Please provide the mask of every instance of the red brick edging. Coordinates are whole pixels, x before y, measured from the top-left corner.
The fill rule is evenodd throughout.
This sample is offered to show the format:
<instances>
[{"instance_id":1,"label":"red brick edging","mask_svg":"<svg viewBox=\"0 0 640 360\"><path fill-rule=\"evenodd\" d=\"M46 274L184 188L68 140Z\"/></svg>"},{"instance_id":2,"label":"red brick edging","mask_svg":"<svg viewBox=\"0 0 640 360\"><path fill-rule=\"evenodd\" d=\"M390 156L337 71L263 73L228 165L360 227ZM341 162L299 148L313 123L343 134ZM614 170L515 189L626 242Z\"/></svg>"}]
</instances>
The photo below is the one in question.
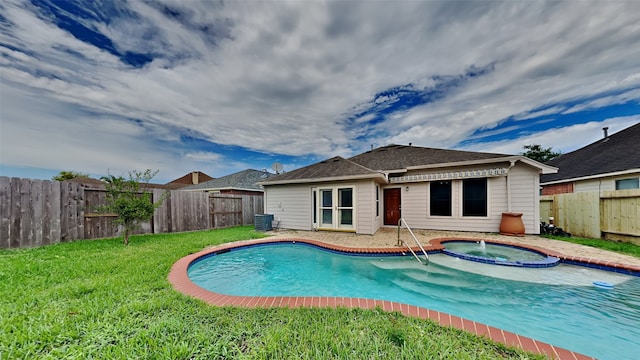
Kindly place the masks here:
<instances>
[{"instance_id":1,"label":"red brick edging","mask_svg":"<svg viewBox=\"0 0 640 360\"><path fill-rule=\"evenodd\" d=\"M593 358L507 331L463 318L417 306L382 300L340 297L289 297L283 296L265 297L234 296L221 294L206 290L193 283L189 278L187 272L189 266L194 260L209 254L235 248L258 244L285 242L299 242L313 245L332 250L348 253L371 254L386 254L403 253L401 248L349 248L313 240L299 239L265 239L228 243L201 251L181 258L172 267L167 279L176 290L186 295L200 299L211 305L218 306L236 306L253 308L286 307L292 308L301 307L339 307L372 309L378 307L384 311L401 313L406 316L432 320L441 325L448 326L467 331L480 336L486 336L492 340L509 346L521 348L532 353L542 354L555 359L565 359L584 360ZM533 250L565 260L640 272L639 267L568 256L541 248L519 244L490 240L484 240L488 243L501 243ZM430 246L424 248L428 251L438 251L444 249L442 242L462 239L458 238L439 238L430 241Z\"/></svg>"}]
</instances>

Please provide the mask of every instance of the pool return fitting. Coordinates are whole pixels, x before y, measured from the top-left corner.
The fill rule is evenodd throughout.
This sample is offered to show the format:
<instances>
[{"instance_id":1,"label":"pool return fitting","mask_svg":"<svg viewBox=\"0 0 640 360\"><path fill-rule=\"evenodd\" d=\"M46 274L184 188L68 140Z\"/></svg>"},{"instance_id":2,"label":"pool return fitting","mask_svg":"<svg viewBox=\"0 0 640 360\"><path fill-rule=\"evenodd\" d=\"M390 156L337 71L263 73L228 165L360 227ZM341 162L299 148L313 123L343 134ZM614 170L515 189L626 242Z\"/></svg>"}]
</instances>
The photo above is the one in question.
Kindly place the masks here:
<instances>
[{"instance_id":1,"label":"pool return fitting","mask_svg":"<svg viewBox=\"0 0 640 360\"><path fill-rule=\"evenodd\" d=\"M419 263L423 264L425 266L429 264L429 260L427 252L425 250L414 234L411 229L403 218L400 218L398 222L398 239L397 246L406 246ZM425 258L424 261L418 257L418 256L414 251L405 241L401 239L400 234L402 223L404 225L424 255Z\"/></svg>"}]
</instances>

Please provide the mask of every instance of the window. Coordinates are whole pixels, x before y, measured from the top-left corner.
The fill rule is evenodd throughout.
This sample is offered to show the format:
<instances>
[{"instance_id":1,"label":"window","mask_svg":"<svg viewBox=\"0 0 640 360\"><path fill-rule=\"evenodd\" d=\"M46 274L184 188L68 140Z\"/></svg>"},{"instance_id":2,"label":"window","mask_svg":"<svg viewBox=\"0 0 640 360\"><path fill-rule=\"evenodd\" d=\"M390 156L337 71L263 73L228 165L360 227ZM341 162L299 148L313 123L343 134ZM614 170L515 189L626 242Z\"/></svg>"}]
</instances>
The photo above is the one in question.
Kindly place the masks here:
<instances>
[{"instance_id":1,"label":"window","mask_svg":"<svg viewBox=\"0 0 640 360\"><path fill-rule=\"evenodd\" d=\"M323 189L320 191L321 197L321 224L325 226L329 225L330 226L333 222L333 189Z\"/></svg>"},{"instance_id":2,"label":"window","mask_svg":"<svg viewBox=\"0 0 640 360\"><path fill-rule=\"evenodd\" d=\"M616 183L615 189L618 190L632 189L636 189L640 188L640 178L628 178L630 179L626 179L616 180L615 185Z\"/></svg>"},{"instance_id":3,"label":"window","mask_svg":"<svg viewBox=\"0 0 640 360\"><path fill-rule=\"evenodd\" d=\"M467 179L463 180L463 195L462 193L463 201L462 208L463 216L487 216L487 178L482 178L480 179Z\"/></svg>"},{"instance_id":4,"label":"window","mask_svg":"<svg viewBox=\"0 0 640 360\"><path fill-rule=\"evenodd\" d=\"M354 229L354 215L355 211L354 196L354 187L329 187L318 189L318 200L317 202L319 222L318 227L325 229L341 229L350 230Z\"/></svg>"},{"instance_id":5,"label":"window","mask_svg":"<svg viewBox=\"0 0 640 360\"><path fill-rule=\"evenodd\" d=\"M338 207L339 225L353 225L353 188L341 188L337 190L339 195Z\"/></svg>"},{"instance_id":6,"label":"window","mask_svg":"<svg viewBox=\"0 0 640 360\"><path fill-rule=\"evenodd\" d=\"M430 215L435 216L451 216L452 208L451 204L452 194L451 181L435 181L430 183Z\"/></svg>"}]
</instances>

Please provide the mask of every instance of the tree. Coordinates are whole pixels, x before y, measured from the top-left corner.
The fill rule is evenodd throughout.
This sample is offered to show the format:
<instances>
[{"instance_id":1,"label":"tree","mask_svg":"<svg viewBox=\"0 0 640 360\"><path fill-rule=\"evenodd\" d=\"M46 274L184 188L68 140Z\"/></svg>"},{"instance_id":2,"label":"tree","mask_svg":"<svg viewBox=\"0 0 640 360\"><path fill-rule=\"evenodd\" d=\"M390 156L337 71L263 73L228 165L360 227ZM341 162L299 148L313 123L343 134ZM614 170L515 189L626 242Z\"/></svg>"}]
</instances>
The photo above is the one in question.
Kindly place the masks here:
<instances>
[{"instance_id":1,"label":"tree","mask_svg":"<svg viewBox=\"0 0 640 360\"><path fill-rule=\"evenodd\" d=\"M52 177L53 182L54 181L64 181L69 180L80 177L89 177L89 175L87 174L71 171L67 171L63 170L57 175Z\"/></svg>"},{"instance_id":2,"label":"tree","mask_svg":"<svg viewBox=\"0 0 640 360\"><path fill-rule=\"evenodd\" d=\"M166 192L156 203L152 202L151 195L147 190L150 180L159 172L148 169L142 172L136 170L129 172L129 180L121 176L108 175L100 178L107 183L105 186L107 193L107 204L103 206L99 207L98 211L102 213L112 213L117 214L116 223L123 226L124 245L128 245L130 232L139 226L140 222L149 221L153 216L155 209L159 207L167 196Z\"/></svg>"},{"instance_id":3,"label":"tree","mask_svg":"<svg viewBox=\"0 0 640 360\"><path fill-rule=\"evenodd\" d=\"M524 148L526 151L520 154L522 155L542 163L545 163L561 155L561 152L554 152L551 147L547 148L542 148L542 146L538 144L534 144L530 145L525 145Z\"/></svg>"}]
</instances>

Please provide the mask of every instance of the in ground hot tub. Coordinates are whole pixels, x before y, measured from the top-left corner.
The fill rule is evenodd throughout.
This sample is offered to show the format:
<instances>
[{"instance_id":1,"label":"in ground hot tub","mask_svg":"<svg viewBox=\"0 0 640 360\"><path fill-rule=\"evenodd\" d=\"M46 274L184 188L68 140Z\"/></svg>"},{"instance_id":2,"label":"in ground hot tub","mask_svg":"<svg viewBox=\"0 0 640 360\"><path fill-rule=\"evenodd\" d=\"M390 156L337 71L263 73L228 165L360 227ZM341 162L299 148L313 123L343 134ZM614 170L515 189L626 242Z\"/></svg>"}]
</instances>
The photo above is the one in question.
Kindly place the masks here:
<instances>
[{"instance_id":1,"label":"in ground hot tub","mask_svg":"<svg viewBox=\"0 0 640 360\"><path fill-rule=\"evenodd\" d=\"M511 245L495 243L486 243L485 241L465 240L454 240L441 243L445 248L442 252L448 255L466 260L490 264L508 266L539 268L556 266L560 261L560 259L529 249L524 248Z\"/></svg>"}]
</instances>

